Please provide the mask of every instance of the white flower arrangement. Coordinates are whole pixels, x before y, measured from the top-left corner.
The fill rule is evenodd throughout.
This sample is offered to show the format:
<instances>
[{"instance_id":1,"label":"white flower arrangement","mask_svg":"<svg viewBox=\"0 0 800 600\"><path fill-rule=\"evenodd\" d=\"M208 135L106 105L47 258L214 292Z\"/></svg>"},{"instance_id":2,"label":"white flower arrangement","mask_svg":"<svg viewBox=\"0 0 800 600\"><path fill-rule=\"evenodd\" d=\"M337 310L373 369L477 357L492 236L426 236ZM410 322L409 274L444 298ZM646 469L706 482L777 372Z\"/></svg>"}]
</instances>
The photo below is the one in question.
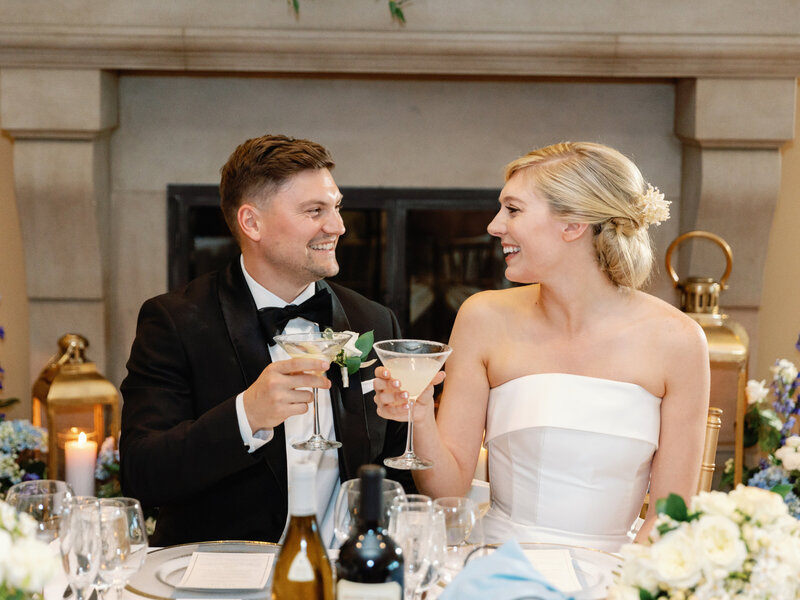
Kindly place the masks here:
<instances>
[{"instance_id":1,"label":"white flower arrangement","mask_svg":"<svg viewBox=\"0 0 800 600\"><path fill-rule=\"evenodd\" d=\"M45 475L45 465L39 455L47 452L47 432L44 428L33 426L28 420L5 420L0 415L0 498L4 497L5 493L11 486L28 479L38 479Z\"/></svg>"},{"instance_id":2,"label":"white flower arrangement","mask_svg":"<svg viewBox=\"0 0 800 600\"><path fill-rule=\"evenodd\" d=\"M61 568L61 560L56 550L50 545L36 538L36 522L28 514L19 514L8 504L0 500L0 599L18 600L38 594L42 594L44 587L57 575Z\"/></svg>"},{"instance_id":3,"label":"white flower arrangement","mask_svg":"<svg viewBox=\"0 0 800 600\"><path fill-rule=\"evenodd\" d=\"M780 495L763 489L740 485L730 493L716 492L702 492L693 498L688 510L682 498L674 494L656 503L659 514L650 546L635 544L624 545L620 552L624 559L621 571L609 590L609 599L634 599L649 600L657 598L703 600L722 600L730 598L800 599L800 522L789 515L786 505Z\"/></svg>"}]
</instances>

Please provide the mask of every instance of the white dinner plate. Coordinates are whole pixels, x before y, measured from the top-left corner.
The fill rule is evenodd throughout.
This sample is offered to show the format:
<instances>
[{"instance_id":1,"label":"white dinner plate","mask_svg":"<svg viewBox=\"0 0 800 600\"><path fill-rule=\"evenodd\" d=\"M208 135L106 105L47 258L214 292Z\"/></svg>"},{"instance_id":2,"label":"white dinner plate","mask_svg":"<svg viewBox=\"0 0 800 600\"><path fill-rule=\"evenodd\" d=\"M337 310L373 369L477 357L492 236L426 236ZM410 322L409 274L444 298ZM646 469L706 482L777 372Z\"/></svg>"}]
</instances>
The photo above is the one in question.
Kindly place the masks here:
<instances>
[{"instance_id":1,"label":"white dinner plate","mask_svg":"<svg viewBox=\"0 0 800 600\"><path fill-rule=\"evenodd\" d=\"M218 542L203 542L165 547L149 553L142 567L128 582L127 589L137 595L155 600L170 600L178 598L234 598L242 600L263 600L269 593L269 586L261 590L237 591L224 591L216 590L207 592L194 590L177 590L176 587L182 578L194 552L256 553L261 552L277 554L280 548L275 544L264 542L234 541L220 541Z\"/></svg>"}]
</instances>

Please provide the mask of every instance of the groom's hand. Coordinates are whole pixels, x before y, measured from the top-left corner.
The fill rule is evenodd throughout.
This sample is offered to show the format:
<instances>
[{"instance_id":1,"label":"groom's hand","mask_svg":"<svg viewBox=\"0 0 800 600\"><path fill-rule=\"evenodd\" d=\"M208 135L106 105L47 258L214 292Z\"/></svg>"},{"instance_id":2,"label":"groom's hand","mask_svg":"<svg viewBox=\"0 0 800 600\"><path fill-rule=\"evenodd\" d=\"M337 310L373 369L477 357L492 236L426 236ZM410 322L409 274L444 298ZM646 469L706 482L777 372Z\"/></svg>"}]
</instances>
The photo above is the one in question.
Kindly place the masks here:
<instances>
[{"instance_id":1,"label":"groom's hand","mask_svg":"<svg viewBox=\"0 0 800 600\"><path fill-rule=\"evenodd\" d=\"M377 414L384 418L399 421L408 421L408 414L409 394L403 389L400 381L392 378L389 370L382 366L376 368L374 381L375 395L374 399L377 406ZM413 417L415 421L423 419L426 412L433 413L433 387L443 381L445 377L445 371L439 371L435 376L430 384L417 399L413 409Z\"/></svg>"},{"instance_id":2,"label":"groom's hand","mask_svg":"<svg viewBox=\"0 0 800 600\"><path fill-rule=\"evenodd\" d=\"M254 432L260 429L273 428L285 421L288 417L305 413L314 396L310 390L301 388L311 388L328 389L332 385L324 374L331 364L327 361L310 358L293 358L271 363L262 372L257 379L243 394L243 405L250 427Z\"/></svg>"}]
</instances>

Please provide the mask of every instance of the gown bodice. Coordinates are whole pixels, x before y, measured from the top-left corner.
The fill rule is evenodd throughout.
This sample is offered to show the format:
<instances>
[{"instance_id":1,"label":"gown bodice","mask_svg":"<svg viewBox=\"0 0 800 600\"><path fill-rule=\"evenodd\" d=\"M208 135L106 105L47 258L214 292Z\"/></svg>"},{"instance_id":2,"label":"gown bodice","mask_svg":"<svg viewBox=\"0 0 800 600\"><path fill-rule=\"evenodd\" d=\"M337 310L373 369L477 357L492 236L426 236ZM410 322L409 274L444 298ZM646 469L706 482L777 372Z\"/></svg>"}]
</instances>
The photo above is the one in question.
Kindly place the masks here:
<instances>
[{"instance_id":1,"label":"gown bodice","mask_svg":"<svg viewBox=\"0 0 800 600\"><path fill-rule=\"evenodd\" d=\"M661 399L636 384L569 374L533 374L513 379L492 389L489 395L485 441L488 452L488 466L491 485L491 506L484 520L486 542L500 543L514 537L521 542L545 542L578 545L613 551L630 540L629 532L640 511L649 482L651 461L659 441Z\"/></svg>"}]
</instances>

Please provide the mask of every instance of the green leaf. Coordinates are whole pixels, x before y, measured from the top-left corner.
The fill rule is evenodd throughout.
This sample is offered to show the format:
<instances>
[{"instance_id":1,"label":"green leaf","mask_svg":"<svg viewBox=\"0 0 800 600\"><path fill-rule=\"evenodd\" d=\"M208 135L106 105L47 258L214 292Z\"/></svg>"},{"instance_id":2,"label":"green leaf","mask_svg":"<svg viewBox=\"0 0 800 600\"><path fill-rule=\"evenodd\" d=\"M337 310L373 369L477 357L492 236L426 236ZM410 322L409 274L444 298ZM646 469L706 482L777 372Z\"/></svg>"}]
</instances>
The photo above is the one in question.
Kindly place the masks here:
<instances>
[{"instance_id":1,"label":"green leaf","mask_svg":"<svg viewBox=\"0 0 800 600\"><path fill-rule=\"evenodd\" d=\"M639 588L639 596L640 600L654 600L654 596L648 591L642 588Z\"/></svg>"},{"instance_id":2,"label":"green leaf","mask_svg":"<svg viewBox=\"0 0 800 600\"><path fill-rule=\"evenodd\" d=\"M770 489L770 491L774 492L780 495L784 498L794 487L790 484L777 484Z\"/></svg>"},{"instance_id":3,"label":"green leaf","mask_svg":"<svg viewBox=\"0 0 800 600\"><path fill-rule=\"evenodd\" d=\"M299 15L299 0L289 0L292 7L296 15Z\"/></svg>"},{"instance_id":4,"label":"green leaf","mask_svg":"<svg viewBox=\"0 0 800 600\"><path fill-rule=\"evenodd\" d=\"M348 374L352 375L358 371L360 367L361 361L361 357L349 357L345 359L345 365L347 369Z\"/></svg>"},{"instance_id":5,"label":"green leaf","mask_svg":"<svg viewBox=\"0 0 800 600\"><path fill-rule=\"evenodd\" d=\"M374 342L374 329L362 334L358 338L355 343L356 348L361 351L360 359L362 360L366 359L373 346Z\"/></svg>"},{"instance_id":6,"label":"green leaf","mask_svg":"<svg viewBox=\"0 0 800 600\"><path fill-rule=\"evenodd\" d=\"M672 493L666 498L661 498L657 500L656 505L657 514L665 514L675 520L681 522L689 520L688 510L685 502L681 496Z\"/></svg>"},{"instance_id":7,"label":"green leaf","mask_svg":"<svg viewBox=\"0 0 800 600\"><path fill-rule=\"evenodd\" d=\"M400 7L402 3L395 0L389 0L389 4L390 14L392 19L396 20L402 24L405 24L406 22L404 14Z\"/></svg>"},{"instance_id":8,"label":"green leaf","mask_svg":"<svg viewBox=\"0 0 800 600\"><path fill-rule=\"evenodd\" d=\"M771 453L780 446L781 434L783 423L773 409L762 409L760 412L759 446L764 452Z\"/></svg>"}]
</instances>

